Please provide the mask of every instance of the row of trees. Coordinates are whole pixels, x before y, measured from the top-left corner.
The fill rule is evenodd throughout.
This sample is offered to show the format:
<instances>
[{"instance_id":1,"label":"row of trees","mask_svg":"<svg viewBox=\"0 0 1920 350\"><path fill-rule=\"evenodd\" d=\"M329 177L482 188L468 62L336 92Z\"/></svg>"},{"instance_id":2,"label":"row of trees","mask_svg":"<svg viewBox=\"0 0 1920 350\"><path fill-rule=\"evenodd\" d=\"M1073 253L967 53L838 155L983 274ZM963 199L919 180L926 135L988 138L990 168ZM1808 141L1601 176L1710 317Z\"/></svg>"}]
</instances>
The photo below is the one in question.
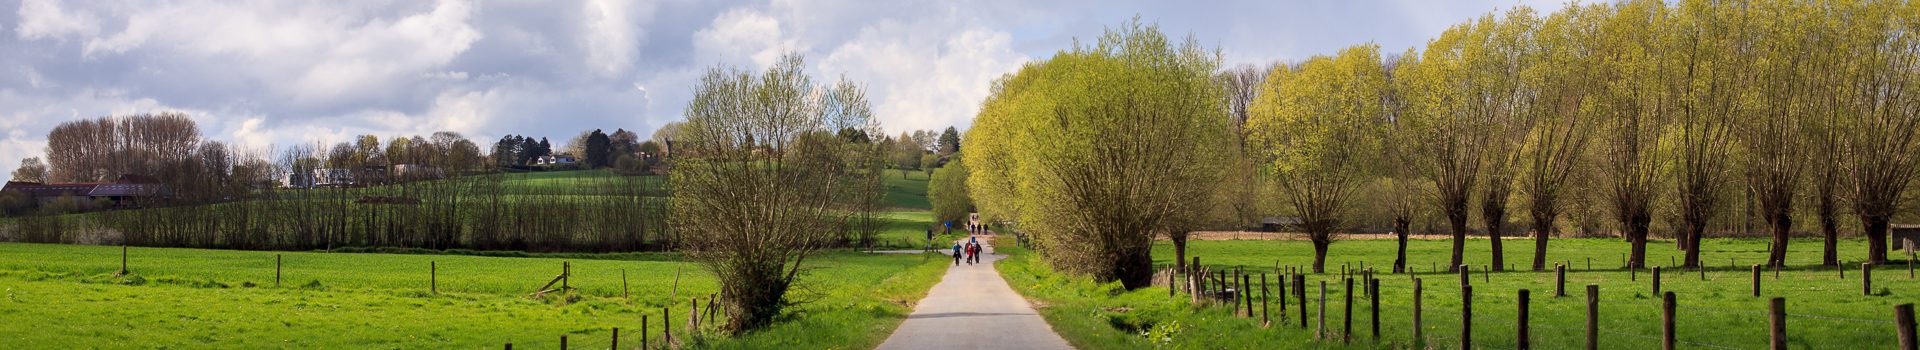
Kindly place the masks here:
<instances>
[{"instance_id":1,"label":"row of trees","mask_svg":"<svg viewBox=\"0 0 1920 350\"><path fill-rule=\"evenodd\" d=\"M1773 241L1769 264L1784 264L1797 198L1813 197L1827 244L1824 262L1833 265L1841 202L1849 204L1869 242L1869 261L1885 262L1887 228L1915 171L1920 111L1910 87L1920 75L1914 64L1920 41L1906 33L1920 23L1920 8L1905 2L1809 3L1792 2L1632 1L1578 6L1540 17L1525 7L1451 28L1421 50L1383 59L1372 44L1272 69L1254 104L1250 130L1255 148L1273 151L1270 169L1309 233L1322 243L1354 208L1351 194L1381 182L1420 182L1454 234L1453 267L1461 262L1470 216L1478 214L1491 241L1493 266L1504 266L1500 239L1514 199L1524 203L1536 241L1532 269L1545 269L1546 247L1570 191L1590 191L1610 209L1615 226L1632 244L1629 266L1642 267L1655 208L1672 207L1677 245L1686 252L1685 266L1700 266L1700 241L1714 222L1747 204L1769 225Z\"/></svg>"},{"instance_id":2,"label":"row of trees","mask_svg":"<svg viewBox=\"0 0 1920 350\"><path fill-rule=\"evenodd\" d=\"M1505 267L1502 245L1515 210L1525 213L1534 239L1533 269L1545 269L1548 242L1570 209L1589 221L1604 217L1632 246L1630 266L1645 267L1645 247L1658 218L1668 225L1689 266L1700 266L1701 238L1743 211L1761 219L1773 240L1770 264L1783 265L1798 208L1795 201L1808 200L1827 246L1824 262L1838 263L1834 247L1843 215L1851 213L1869 244L1869 262L1885 262L1887 230L1920 166L1920 100L1911 87L1920 77L1920 4L1899 1L1813 2L1634 1L1580 5L1543 16L1523 7L1453 27L1421 48L1386 56L1373 44L1264 69L1245 67L1216 71L1216 58L1192 45L1174 46L1155 29L1135 22L1110 31L1097 42L1032 64L996 82L966 142L970 191L985 215L1021 224L1054 266L1135 287L1146 284L1146 244L1155 235L1169 235L1181 256L1188 230L1239 225L1260 214L1287 213L1296 216L1322 259L1331 242L1366 213L1384 214L1402 244L1394 270L1405 268L1405 242L1412 222L1428 215L1442 217L1453 240L1452 263L1459 265L1476 218L1492 246L1492 266ZM1280 203L1259 203L1270 192Z\"/></svg>"},{"instance_id":3,"label":"row of trees","mask_svg":"<svg viewBox=\"0 0 1920 350\"><path fill-rule=\"evenodd\" d=\"M903 178L910 171L915 170L930 171L934 168L945 165L956 154L960 152L960 134L956 128L949 127L943 131L919 130L901 133L898 137L884 138L880 141L889 151L890 166L900 171Z\"/></svg>"}]
</instances>

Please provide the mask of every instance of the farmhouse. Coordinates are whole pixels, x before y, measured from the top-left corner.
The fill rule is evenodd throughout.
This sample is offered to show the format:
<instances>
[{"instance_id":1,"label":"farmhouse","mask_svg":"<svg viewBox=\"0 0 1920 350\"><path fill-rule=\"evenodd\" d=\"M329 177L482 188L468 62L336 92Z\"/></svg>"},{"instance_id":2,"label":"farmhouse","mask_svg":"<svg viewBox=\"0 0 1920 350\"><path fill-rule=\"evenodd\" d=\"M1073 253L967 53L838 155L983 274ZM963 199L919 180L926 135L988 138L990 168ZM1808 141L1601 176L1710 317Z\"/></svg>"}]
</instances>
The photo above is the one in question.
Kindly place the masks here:
<instances>
[{"instance_id":1,"label":"farmhouse","mask_svg":"<svg viewBox=\"0 0 1920 350\"><path fill-rule=\"evenodd\" d=\"M112 182L58 183L47 183L12 181L7 182L0 192L18 193L33 200L35 206L43 207L62 202L72 203L76 209L94 209L136 207L141 200L169 196L171 192L152 178L138 175L125 175Z\"/></svg>"},{"instance_id":2,"label":"farmhouse","mask_svg":"<svg viewBox=\"0 0 1920 350\"><path fill-rule=\"evenodd\" d=\"M288 173L283 185L288 188L342 187L355 185L356 178L352 169L340 168L325 168L306 171L299 171Z\"/></svg>"},{"instance_id":3,"label":"farmhouse","mask_svg":"<svg viewBox=\"0 0 1920 350\"><path fill-rule=\"evenodd\" d=\"M576 157L569 155L544 155L536 158L535 162L539 165L563 165L576 163L578 161Z\"/></svg>"}]
</instances>

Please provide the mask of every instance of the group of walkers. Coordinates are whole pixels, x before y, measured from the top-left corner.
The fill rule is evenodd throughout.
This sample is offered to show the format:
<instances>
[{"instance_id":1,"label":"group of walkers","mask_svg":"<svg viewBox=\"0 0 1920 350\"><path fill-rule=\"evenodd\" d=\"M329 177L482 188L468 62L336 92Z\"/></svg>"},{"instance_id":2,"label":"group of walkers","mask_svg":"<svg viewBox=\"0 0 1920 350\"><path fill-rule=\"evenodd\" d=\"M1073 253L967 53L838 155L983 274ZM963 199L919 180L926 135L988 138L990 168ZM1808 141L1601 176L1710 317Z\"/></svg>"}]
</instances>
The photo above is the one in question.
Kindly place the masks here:
<instances>
[{"instance_id":1,"label":"group of walkers","mask_svg":"<svg viewBox=\"0 0 1920 350\"><path fill-rule=\"evenodd\" d=\"M971 236L967 242L963 244L956 242L952 247L952 256L954 260L954 265L958 266L962 261L963 256L968 265L979 263L979 256L983 250L983 246L978 243L977 236Z\"/></svg>"}]
</instances>

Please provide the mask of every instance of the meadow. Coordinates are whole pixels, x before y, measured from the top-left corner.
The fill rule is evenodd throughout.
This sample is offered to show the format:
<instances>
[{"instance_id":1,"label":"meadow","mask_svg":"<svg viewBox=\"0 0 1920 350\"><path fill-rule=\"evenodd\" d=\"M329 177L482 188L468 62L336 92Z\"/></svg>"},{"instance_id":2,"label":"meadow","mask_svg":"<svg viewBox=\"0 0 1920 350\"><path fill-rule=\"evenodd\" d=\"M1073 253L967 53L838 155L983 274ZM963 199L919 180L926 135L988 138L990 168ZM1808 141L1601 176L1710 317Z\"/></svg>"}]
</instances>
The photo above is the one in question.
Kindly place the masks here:
<instances>
[{"instance_id":1,"label":"meadow","mask_svg":"<svg viewBox=\"0 0 1920 350\"><path fill-rule=\"evenodd\" d=\"M1025 249L1001 248L1015 255L999 267L1010 284L1033 301L1053 327L1077 347L1109 349L1150 348L1406 348L1411 347L1458 348L1461 305L1457 274L1431 270L1448 262L1451 242L1444 240L1413 240L1407 253L1416 274L1390 274L1395 245L1391 240L1337 241L1329 251L1328 273L1307 275L1309 326L1300 329L1298 300L1289 296L1284 317L1279 305L1268 305L1274 325L1263 329L1258 319L1234 316L1229 305L1193 306L1185 294L1170 298L1164 286L1125 291L1116 284L1102 284L1053 272ZM1776 278L1771 270L1763 272L1761 297L1750 296L1751 265L1764 262L1766 241L1755 239L1709 239L1702 245L1706 271L1664 268L1662 291L1676 293L1678 344L1684 348L1763 348L1768 342L1767 298L1785 297L1790 348L1884 348L1895 344L1893 305L1920 302L1920 282L1910 277L1906 259L1875 269L1871 295L1863 295L1859 272L1866 244L1863 240L1843 240L1840 249L1845 278L1833 267L1818 266L1820 242L1800 239L1790 243L1789 267ZM1620 257L1629 244L1617 239L1555 239L1550 246L1549 261L1568 264L1567 297L1554 298L1554 273L1521 271L1483 273L1488 260L1488 240L1469 240L1466 261L1473 266L1472 339L1475 348L1514 348L1516 342L1517 290L1530 289L1531 343L1538 348L1581 348L1585 340L1585 285L1599 285L1601 348L1658 348L1661 334L1661 300L1652 290L1650 272L1621 270ZM1257 276L1312 263L1311 245L1304 241L1193 241L1189 253L1216 270L1239 268ZM1356 280L1351 342L1342 342L1346 286L1340 276L1343 265L1356 272L1363 261L1380 281L1380 336L1374 337L1364 284ZM1412 338L1413 277L1423 280L1424 340ZM1681 254L1670 242L1650 242L1647 265L1667 265ZM1508 241L1506 259L1523 269L1532 256L1530 241ZM1321 281L1326 282L1326 320L1331 339L1316 339ZM1170 265L1173 253L1168 242L1159 242L1153 254L1160 269Z\"/></svg>"},{"instance_id":2,"label":"meadow","mask_svg":"<svg viewBox=\"0 0 1920 350\"><path fill-rule=\"evenodd\" d=\"M813 258L790 298L796 302L786 318L774 327L739 337L726 337L708 327L693 332L687 329L689 301L696 297L703 306L718 287L710 274L674 253L532 255L528 257L354 253L241 251L136 247L129 249L131 275L118 277L120 247L0 243L0 283L5 289L0 305L0 323L34 327L0 327L0 337L14 348L497 348L509 342L520 348L557 348L560 335L567 335L572 348L607 348L613 327L621 328L622 347L638 346L644 316L651 345L660 345L663 307L676 340L692 348L859 348L875 346L900 322L944 270L943 260L916 256L832 251ZM570 290L533 298L528 295L560 273L563 263L571 264ZM275 287L276 255L280 260L281 283Z\"/></svg>"}]
</instances>

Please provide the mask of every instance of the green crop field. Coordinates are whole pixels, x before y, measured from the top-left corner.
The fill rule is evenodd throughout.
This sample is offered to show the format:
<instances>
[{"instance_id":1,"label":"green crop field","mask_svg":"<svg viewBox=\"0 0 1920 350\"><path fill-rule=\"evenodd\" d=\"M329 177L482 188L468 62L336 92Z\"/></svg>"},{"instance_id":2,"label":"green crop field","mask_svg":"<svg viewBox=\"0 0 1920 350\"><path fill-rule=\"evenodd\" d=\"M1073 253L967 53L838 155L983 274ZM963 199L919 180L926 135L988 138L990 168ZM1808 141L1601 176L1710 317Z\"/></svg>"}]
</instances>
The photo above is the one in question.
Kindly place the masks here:
<instances>
[{"instance_id":1,"label":"green crop field","mask_svg":"<svg viewBox=\"0 0 1920 350\"><path fill-rule=\"evenodd\" d=\"M642 316L648 317L649 339L659 345L662 307L667 307L676 340L687 342L688 298L704 299L718 288L710 275L674 254L573 255L529 258L440 255L237 251L135 247L130 250L131 277L114 277L120 262L119 247L0 243L0 282L6 297L0 300L0 324L33 326L0 327L0 338L14 348L494 348L511 341L518 348L553 349L564 334L575 348L604 348L611 340L611 328L621 327L621 346L638 345ZM688 344L713 348L858 348L874 346L897 325L944 270L943 260L910 255L876 255L834 251L814 259L790 298L797 303L778 326L735 339L709 333ZM573 292L530 298L526 296L561 272L563 262L571 263ZM438 295L429 291L429 265L437 264ZM283 256L281 285L274 287L275 255ZM622 271L632 298L622 298Z\"/></svg>"},{"instance_id":2,"label":"green crop field","mask_svg":"<svg viewBox=\"0 0 1920 350\"><path fill-rule=\"evenodd\" d=\"M1439 348L1459 347L1461 296L1457 274L1434 273L1429 266L1447 264L1451 242L1444 240L1414 240L1409 248L1410 265L1420 272L1414 276L1389 274L1395 247L1390 240L1336 241L1329 253L1327 274L1308 275L1310 321L1307 329L1300 329L1297 299L1289 298L1284 321L1279 305L1268 305L1275 326L1261 329L1258 320L1234 316L1228 306L1193 307L1184 294L1172 299L1162 286L1126 291L1113 284L1099 285L1089 280L1058 275L1024 249L1002 248L1015 256L999 266L1011 284L1034 302L1055 329L1080 348L1403 348L1415 346L1412 334L1412 277L1423 279L1424 327L1427 345ZM1667 271L1662 274L1663 292L1675 292L1678 310L1676 339L1682 348L1764 348L1768 341L1767 297L1785 297L1789 346L1795 348L1885 348L1895 344L1893 305L1920 302L1920 282L1910 277L1906 259L1875 269L1871 296L1864 295L1859 274L1866 243L1861 240L1843 240L1840 249L1846 274L1843 280L1835 268L1818 266L1820 242L1793 240L1789 259L1793 267L1775 277L1767 270L1762 279L1763 298L1750 297L1751 265L1764 261L1766 240L1710 239L1704 243L1705 279L1697 270ZM1487 239L1469 240L1467 262L1473 266L1472 333L1474 348L1514 348L1516 340L1517 290L1530 289L1531 342L1538 348L1577 348L1585 346L1585 285L1599 285L1601 348L1658 348L1661 334L1661 299L1653 293L1649 272L1620 270L1620 256L1630 245L1617 239L1556 239L1550 245L1549 260L1569 262L1568 297L1554 298L1553 272L1481 272L1489 259ZM1189 251L1212 269L1242 268L1251 273L1274 275L1275 266L1306 266L1312 262L1311 245L1304 241L1193 241ZM1373 336L1366 294L1355 292L1352 343L1341 342L1345 286L1340 273L1343 264L1357 271L1362 261L1380 280L1380 337ZM1531 241L1509 240L1505 259L1523 269L1532 258ZM1678 254L1671 242L1650 242L1648 265L1665 265ZM1315 340L1321 281L1327 282L1326 320L1332 339ZM1154 252L1157 265L1164 269L1173 257L1170 245L1160 241ZM1592 258L1594 271L1586 271L1586 259Z\"/></svg>"}]
</instances>

